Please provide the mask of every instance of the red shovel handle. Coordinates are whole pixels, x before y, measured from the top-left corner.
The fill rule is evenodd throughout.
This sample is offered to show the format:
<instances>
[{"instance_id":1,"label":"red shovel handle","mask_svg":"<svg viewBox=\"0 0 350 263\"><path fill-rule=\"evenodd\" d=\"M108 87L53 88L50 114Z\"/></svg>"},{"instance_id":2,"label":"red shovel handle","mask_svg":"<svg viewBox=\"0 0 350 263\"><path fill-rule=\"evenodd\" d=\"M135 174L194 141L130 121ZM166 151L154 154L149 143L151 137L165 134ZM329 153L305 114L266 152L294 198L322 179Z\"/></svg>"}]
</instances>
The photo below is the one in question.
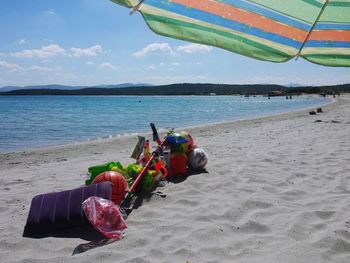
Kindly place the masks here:
<instances>
[{"instance_id":1,"label":"red shovel handle","mask_svg":"<svg viewBox=\"0 0 350 263\"><path fill-rule=\"evenodd\" d=\"M137 186L140 181L143 177L146 171L149 167L156 156L161 152L162 152L162 148L167 139L160 141L158 134L153 123L151 125L152 128L155 141L159 144L156 150L154 151L153 152L150 158L141 171L137 176L133 183L127 192L120 206L123 207L124 205L130 197L132 193L134 193Z\"/></svg>"}]
</instances>

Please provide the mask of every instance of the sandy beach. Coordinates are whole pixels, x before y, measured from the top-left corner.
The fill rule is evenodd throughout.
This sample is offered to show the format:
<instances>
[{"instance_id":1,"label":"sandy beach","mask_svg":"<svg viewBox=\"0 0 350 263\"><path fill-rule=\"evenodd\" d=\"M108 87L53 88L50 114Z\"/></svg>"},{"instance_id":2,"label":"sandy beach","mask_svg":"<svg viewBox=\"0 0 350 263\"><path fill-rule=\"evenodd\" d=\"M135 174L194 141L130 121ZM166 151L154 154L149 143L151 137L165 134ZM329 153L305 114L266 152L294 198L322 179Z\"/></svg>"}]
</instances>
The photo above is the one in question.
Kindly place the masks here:
<instances>
[{"instance_id":1,"label":"sandy beach","mask_svg":"<svg viewBox=\"0 0 350 263\"><path fill-rule=\"evenodd\" d=\"M29 210L32 197L38 194L75 188L83 184L89 166L112 161L119 161L124 164L132 163L130 156L138 137L132 136L16 153L0 154L0 180L1 184L0 201L0 262L7 262L167 262L182 263L217 262L289 262L349 262L350 252L350 95L342 95L332 104L322 107L325 112L312 115L306 110L266 117L187 129L193 136L197 144L209 154L208 172L193 175L157 188L161 195L153 194L129 214L124 239L91 249L79 254L72 255L75 250L91 241L76 237L49 237L41 239L23 238L22 234Z\"/></svg>"}]
</instances>

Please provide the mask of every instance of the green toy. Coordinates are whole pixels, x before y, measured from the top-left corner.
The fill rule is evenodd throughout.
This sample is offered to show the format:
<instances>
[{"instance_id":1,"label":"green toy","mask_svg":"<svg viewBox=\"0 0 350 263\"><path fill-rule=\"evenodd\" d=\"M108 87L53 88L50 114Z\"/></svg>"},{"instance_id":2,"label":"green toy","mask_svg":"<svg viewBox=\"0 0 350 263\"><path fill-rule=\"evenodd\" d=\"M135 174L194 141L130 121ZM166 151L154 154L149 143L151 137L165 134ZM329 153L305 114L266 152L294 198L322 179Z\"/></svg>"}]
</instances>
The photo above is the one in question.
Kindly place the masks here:
<instances>
[{"instance_id":1,"label":"green toy","mask_svg":"<svg viewBox=\"0 0 350 263\"><path fill-rule=\"evenodd\" d=\"M137 164L131 164L127 166L125 170L128 173L129 177L134 178L140 173L143 168L141 165Z\"/></svg>"},{"instance_id":2,"label":"green toy","mask_svg":"<svg viewBox=\"0 0 350 263\"><path fill-rule=\"evenodd\" d=\"M154 185L156 180L155 181L156 171L154 170L148 170L145 175L142 179L141 181L141 185L142 191L147 192L151 192L152 189Z\"/></svg>"},{"instance_id":3,"label":"green toy","mask_svg":"<svg viewBox=\"0 0 350 263\"><path fill-rule=\"evenodd\" d=\"M110 163L101 164L103 165L92 166L88 168L88 172L90 176L90 178L85 181L85 185L90 185L92 182L100 173L108 171L112 171L114 167L114 171L120 172L119 170L123 170L123 169L122 165L118 162L108 162ZM124 175L125 171L124 173L121 173ZM118 170L116 170L117 168Z\"/></svg>"},{"instance_id":4,"label":"green toy","mask_svg":"<svg viewBox=\"0 0 350 263\"><path fill-rule=\"evenodd\" d=\"M138 186L137 191L150 192L151 192L155 183L160 180L160 177L166 177L167 175L167 169L163 166L162 162L158 161L152 168L153 169L147 169L144 176L141 180L139 187ZM138 164L129 164L124 170L128 175L128 179L126 176L129 186L133 183L135 179L143 169L143 166L142 166Z\"/></svg>"}]
</instances>

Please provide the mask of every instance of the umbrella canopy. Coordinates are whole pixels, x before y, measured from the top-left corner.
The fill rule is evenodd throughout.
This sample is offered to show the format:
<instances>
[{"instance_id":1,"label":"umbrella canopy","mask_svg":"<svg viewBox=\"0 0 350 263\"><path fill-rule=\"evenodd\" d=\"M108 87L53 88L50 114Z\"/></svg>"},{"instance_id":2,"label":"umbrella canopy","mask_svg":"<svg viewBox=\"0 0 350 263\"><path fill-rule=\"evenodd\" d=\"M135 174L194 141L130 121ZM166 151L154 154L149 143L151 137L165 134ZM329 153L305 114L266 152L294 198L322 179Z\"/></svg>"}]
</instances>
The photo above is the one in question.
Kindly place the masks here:
<instances>
[{"instance_id":1,"label":"umbrella canopy","mask_svg":"<svg viewBox=\"0 0 350 263\"><path fill-rule=\"evenodd\" d=\"M149 27L156 33L162 35L221 48L250 57L261 60L276 62L283 62L299 56L318 64L329 66L350 66L350 0L206 0L111 0L116 3L140 11Z\"/></svg>"}]
</instances>

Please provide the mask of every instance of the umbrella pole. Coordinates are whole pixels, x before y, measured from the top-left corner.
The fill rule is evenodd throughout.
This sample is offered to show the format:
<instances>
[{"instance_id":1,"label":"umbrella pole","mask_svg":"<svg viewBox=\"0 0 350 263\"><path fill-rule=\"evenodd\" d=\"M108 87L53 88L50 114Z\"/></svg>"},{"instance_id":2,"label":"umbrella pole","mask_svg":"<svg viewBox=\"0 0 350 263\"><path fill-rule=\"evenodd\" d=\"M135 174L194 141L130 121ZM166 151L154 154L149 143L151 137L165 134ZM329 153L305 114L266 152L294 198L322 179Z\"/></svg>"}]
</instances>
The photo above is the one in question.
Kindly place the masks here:
<instances>
[{"instance_id":1,"label":"umbrella pole","mask_svg":"<svg viewBox=\"0 0 350 263\"><path fill-rule=\"evenodd\" d=\"M301 47L300 48L298 53L296 54L295 59L296 61L301 55L301 53L305 45L313 31L321 16L324 10L327 5L329 0L326 0L322 7L322 8L319 13L315 21L303 42Z\"/></svg>"}]
</instances>

